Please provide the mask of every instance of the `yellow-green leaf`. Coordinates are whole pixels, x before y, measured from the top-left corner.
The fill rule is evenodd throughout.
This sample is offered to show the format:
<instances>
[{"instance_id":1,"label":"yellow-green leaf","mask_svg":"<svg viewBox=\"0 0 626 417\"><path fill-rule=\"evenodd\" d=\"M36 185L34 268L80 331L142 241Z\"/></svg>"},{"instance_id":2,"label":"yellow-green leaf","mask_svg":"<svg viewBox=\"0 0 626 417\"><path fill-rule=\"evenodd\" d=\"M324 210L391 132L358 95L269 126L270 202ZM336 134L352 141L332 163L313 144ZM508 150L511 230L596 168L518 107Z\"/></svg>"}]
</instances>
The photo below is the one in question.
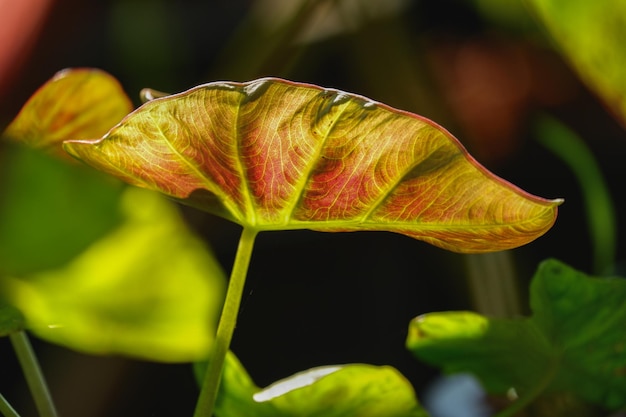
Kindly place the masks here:
<instances>
[{"instance_id":1,"label":"yellow-green leaf","mask_svg":"<svg viewBox=\"0 0 626 417\"><path fill-rule=\"evenodd\" d=\"M200 86L183 93L153 100L140 107L99 140L65 142L65 149L73 155L102 170L133 184L158 191L257 230L311 229L325 231L381 230L402 233L447 249L462 252L480 252L507 249L528 243L546 232L555 220L559 200L547 200L530 195L492 174L474 160L451 134L431 121L358 96L334 90L276 79L261 79L246 83L214 83Z\"/></svg>"},{"instance_id":2,"label":"yellow-green leaf","mask_svg":"<svg viewBox=\"0 0 626 417\"><path fill-rule=\"evenodd\" d=\"M3 134L32 147L43 148L60 146L61 142L68 139L87 139L101 137L133 109L133 105L116 79L102 70L86 69L70 69L59 72L35 92Z\"/></svg>"},{"instance_id":3,"label":"yellow-green leaf","mask_svg":"<svg viewBox=\"0 0 626 417\"><path fill-rule=\"evenodd\" d=\"M197 360L207 356L213 338L223 291L223 274L211 254L202 242L191 234L178 214L175 206L158 194L134 188L128 188L121 199L122 211L125 217L123 224L93 244L65 267L37 273L24 279L4 278L0 280L0 291L10 303L23 312L28 328L41 338L84 352L102 354L122 354L153 360L172 362Z\"/></svg>"},{"instance_id":4,"label":"yellow-green leaf","mask_svg":"<svg viewBox=\"0 0 626 417\"><path fill-rule=\"evenodd\" d=\"M626 2L619 0L588 1L584 0L531 0L529 1L565 56L571 63L585 83L599 94L621 120L626 124L626 51L624 44L626 37Z\"/></svg>"},{"instance_id":5,"label":"yellow-green leaf","mask_svg":"<svg viewBox=\"0 0 626 417\"><path fill-rule=\"evenodd\" d=\"M387 366L376 366L364 364L352 364L316 367L296 374L276 382L265 388L257 387L236 357L230 352L226 360L215 411L216 417L292 417L296 416L323 417L427 417L428 415L418 402L413 388L407 379L394 368ZM204 365L196 368L200 380L204 370Z\"/></svg>"},{"instance_id":6,"label":"yellow-green leaf","mask_svg":"<svg viewBox=\"0 0 626 417\"><path fill-rule=\"evenodd\" d=\"M540 394L571 393L583 400L615 410L626 407L626 334L623 327L626 322L626 281L622 278L598 278L588 276L552 258L541 264L534 277L530 288L532 316L525 318L505 319L489 318L472 312L444 312L427 314L416 318L411 322L406 346L422 360L441 367L447 372L470 372L476 375L489 392L503 394L513 388L522 397L532 398Z\"/></svg>"}]
</instances>

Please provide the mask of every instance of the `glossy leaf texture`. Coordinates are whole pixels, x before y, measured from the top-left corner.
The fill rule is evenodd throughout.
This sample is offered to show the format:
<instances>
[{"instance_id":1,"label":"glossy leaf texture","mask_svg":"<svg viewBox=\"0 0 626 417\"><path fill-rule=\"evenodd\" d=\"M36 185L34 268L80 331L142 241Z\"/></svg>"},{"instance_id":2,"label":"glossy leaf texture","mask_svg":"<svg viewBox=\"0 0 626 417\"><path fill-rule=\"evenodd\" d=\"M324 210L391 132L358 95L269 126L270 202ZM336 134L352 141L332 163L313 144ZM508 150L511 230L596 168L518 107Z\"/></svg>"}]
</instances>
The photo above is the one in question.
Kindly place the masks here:
<instances>
[{"instance_id":1,"label":"glossy leaf texture","mask_svg":"<svg viewBox=\"0 0 626 417\"><path fill-rule=\"evenodd\" d=\"M246 83L213 83L200 86L183 93L150 101L132 113L101 139L65 142L65 149L74 156L129 183L158 191L256 230L311 229L325 231L383 230L401 233L457 252L480 252L507 249L528 243L546 232L555 220L559 200L547 200L530 195L490 173L470 156L455 138L436 124L419 116L398 110L362 97L334 90L276 79L261 79Z\"/></svg>"},{"instance_id":2,"label":"glossy leaf texture","mask_svg":"<svg viewBox=\"0 0 626 417\"><path fill-rule=\"evenodd\" d=\"M531 0L529 1L563 53L580 75L581 79L598 94L622 121L626 124L626 51L623 46L626 38L626 3L621 0L588 1L582 0Z\"/></svg>"},{"instance_id":3,"label":"glossy leaf texture","mask_svg":"<svg viewBox=\"0 0 626 417\"><path fill-rule=\"evenodd\" d=\"M81 138L86 139L102 136L133 109L133 105L117 80L106 72L96 69L68 69L59 72L35 92L5 131L4 135L31 147L40 148L60 147L63 140Z\"/></svg>"},{"instance_id":4,"label":"glossy leaf texture","mask_svg":"<svg viewBox=\"0 0 626 417\"><path fill-rule=\"evenodd\" d=\"M216 417L291 417L295 416L322 417L427 417L427 413L420 407L411 384L395 369L387 366L376 366L361 364L354 364L318 367L291 376L262 389L256 386L234 354L229 353L226 360L215 411ZM200 374L204 370L198 369L196 374Z\"/></svg>"},{"instance_id":5,"label":"glossy leaf texture","mask_svg":"<svg viewBox=\"0 0 626 417\"><path fill-rule=\"evenodd\" d=\"M479 378L489 392L503 394L513 387L520 396L543 387L545 393L573 392L585 401L613 409L626 406L626 334L623 327L626 322L626 281L622 278L597 278L589 277L556 260L548 260L541 264L531 283L531 297L532 317L516 319L491 319L472 312L449 312L428 314L416 318L411 323L406 345L420 359L443 368L447 372L471 372Z\"/></svg>"},{"instance_id":6,"label":"glossy leaf texture","mask_svg":"<svg viewBox=\"0 0 626 417\"><path fill-rule=\"evenodd\" d=\"M36 273L23 278L0 277L0 293L12 305L21 310L26 319L27 328L43 339L85 352L97 354L121 354L152 360L170 362L187 362L205 358L213 339L223 294L224 280L222 271L205 245L188 230L174 205L158 193L128 187L120 201L123 220L121 224L89 247L65 266Z\"/></svg>"}]
</instances>

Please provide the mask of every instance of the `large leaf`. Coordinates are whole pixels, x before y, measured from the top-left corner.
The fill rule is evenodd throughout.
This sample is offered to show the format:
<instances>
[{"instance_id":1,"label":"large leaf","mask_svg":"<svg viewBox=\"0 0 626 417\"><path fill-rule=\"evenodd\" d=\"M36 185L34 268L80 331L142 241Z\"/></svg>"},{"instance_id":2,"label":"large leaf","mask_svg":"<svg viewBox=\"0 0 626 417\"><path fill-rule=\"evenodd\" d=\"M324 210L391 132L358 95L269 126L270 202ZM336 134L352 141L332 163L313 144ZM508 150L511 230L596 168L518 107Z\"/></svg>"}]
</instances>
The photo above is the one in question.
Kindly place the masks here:
<instances>
[{"instance_id":1,"label":"large leaf","mask_svg":"<svg viewBox=\"0 0 626 417\"><path fill-rule=\"evenodd\" d=\"M626 124L626 50L623 43L626 38L626 2L619 0L588 1L584 0L530 0L537 13L563 52L586 83L600 95L622 120Z\"/></svg>"},{"instance_id":2,"label":"large leaf","mask_svg":"<svg viewBox=\"0 0 626 417\"><path fill-rule=\"evenodd\" d=\"M233 354L229 353L226 360L215 411L216 417L291 417L295 416L318 417L427 417L426 413L418 403L412 386L398 371L391 367L356 364L318 367L299 373L277 382L263 389L257 387L241 364ZM199 370L198 377L203 370Z\"/></svg>"},{"instance_id":3,"label":"large leaf","mask_svg":"<svg viewBox=\"0 0 626 417\"><path fill-rule=\"evenodd\" d=\"M68 152L94 166L133 184L157 190L256 230L309 229L328 231L383 230L402 233L448 249L463 252L478 252L511 248L531 241L547 231L554 222L559 200L546 200L529 195L490 173L476 162L450 134L431 121L355 95L276 79L262 79L246 83L213 83L197 87L181 94L153 100L139 108L100 140L65 142Z\"/></svg>"},{"instance_id":4,"label":"large leaf","mask_svg":"<svg viewBox=\"0 0 626 417\"><path fill-rule=\"evenodd\" d=\"M512 387L522 396L543 386L546 392L573 392L585 400L613 409L626 406L626 333L623 328L626 321L626 280L620 278L606 279L589 277L555 260L548 260L539 267L531 286L532 317L516 319L491 319L471 312L451 312L427 314L412 321L407 342L409 349L423 360L442 367L448 372L472 372L480 378L487 390L496 393L505 393Z\"/></svg>"},{"instance_id":5,"label":"large leaf","mask_svg":"<svg viewBox=\"0 0 626 417\"><path fill-rule=\"evenodd\" d=\"M223 291L223 274L209 251L201 241L192 235L177 212L176 206L158 194L128 187L121 200L124 222L108 234L88 247L82 254L63 267L30 275L26 278L0 278L0 291L11 304L23 312L29 329L42 338L85 352L101 354L115 353L162 361L190 361L205 358L212 342Z\"/></svg>"},{"instance_id":6,"label":"large leaf","mask_svg":"<svg viewBox=\"0 0 626 417\"><path fill-rule=\"evenodd\" d=\"M63 140L81 138L85 139L99 137L105 133L131 111L133 107L131 102L115 78L100 69L66 69L59 72L35 92L3 134L32 147L43 148L59 146Z\"/></svg>"}]
</instances>

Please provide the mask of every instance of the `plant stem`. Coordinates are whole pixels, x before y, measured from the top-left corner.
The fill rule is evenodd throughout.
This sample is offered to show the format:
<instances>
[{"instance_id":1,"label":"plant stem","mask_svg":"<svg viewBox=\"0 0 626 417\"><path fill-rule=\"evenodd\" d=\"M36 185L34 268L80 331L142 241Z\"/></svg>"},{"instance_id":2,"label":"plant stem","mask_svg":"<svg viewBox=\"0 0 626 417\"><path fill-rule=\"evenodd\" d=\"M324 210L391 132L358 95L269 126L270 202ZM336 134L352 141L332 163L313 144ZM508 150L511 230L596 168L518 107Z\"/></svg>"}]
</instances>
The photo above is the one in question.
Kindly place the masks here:
<instances>
[{"instance_id":1,"label":"plant stem","mask_svg":"<svg viewBox=\"0 0 626 417\"><path fill-rule=\"evenodd\" d=\"M206 373L193 417L212 417L219 388L223 366L230 344L236 323L238 313L255 239L258 231L244 227L239 243L231 274L227 292L218 327L207 372Z\"/></svg>"},{"instance_id":2,"label":"plant stem","mask_svg":"<svg viewBox=\"0 0 626 417\"><path fill-rule=\"evenodd\" d=\"M594 273L600 275L609 275L614 272L615 256L617 243L615 206L608 187L597 161L583 139L556 119L546 116L541 116L536 123L537 137L540 143L562 159L569 167L577 178L580 186L587 216L587 221L593 247L593 253Z\"/></svg>"},{"instance_id":3,"label":"plant stem","mask_svg":"<svg viewBox=\"0 0 626 417\"><path fill-rule=\"evenodd\" d=\"M0 394L0 415L1 415L5 417L20 417L19 415L14 408L13 408L2 394Z\"/></svg>"},{"instance_id":4,"label":"plant stem","mask_svg":"<svg viewBox=\"0 0 626 417\"><path fill-rule=\"evenodd\" d=\"M57 417L57 413L42 372L27 335L24 331L19 331L10 334L9 336L14 349L32 395L37 409L41 417Z\"/></svg>"}]
</instances>

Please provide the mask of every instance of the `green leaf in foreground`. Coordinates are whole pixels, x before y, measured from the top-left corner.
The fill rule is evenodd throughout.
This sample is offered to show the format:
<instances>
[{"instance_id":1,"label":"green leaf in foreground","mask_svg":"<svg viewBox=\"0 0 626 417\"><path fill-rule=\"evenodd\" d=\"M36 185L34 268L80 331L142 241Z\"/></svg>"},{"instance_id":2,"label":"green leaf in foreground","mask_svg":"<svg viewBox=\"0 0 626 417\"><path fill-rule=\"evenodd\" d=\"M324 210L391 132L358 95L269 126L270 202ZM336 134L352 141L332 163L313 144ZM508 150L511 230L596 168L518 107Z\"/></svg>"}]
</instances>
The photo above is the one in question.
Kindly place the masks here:
<instances>
[{"instance_id":1,"label":"green leaf in foreground","mask_svg":"<svg viewBox=\"0 0 626 417\"><path fill-rule=\"evenodd\" d=\"M14 144L0 144L0 275L21 276L48 269L61 267L87 248L89 244L105 235L121 223L119 200L124 184L102 174L51 156L39 150L35 150Z\"/></svg>"},{"instance_id":2,"label":"green leaf in foreground","mask_svg":"<svg viewBox=\"0 0 626 417\"><path fill-rule=\"evenodd\" d=\"M626 333L623 328L626 321L626 280L619 278L610 279L589 277L555 260L548 260L541 264L531 284L531 297L532 317L517 319L492 319L470 312L449 312L428 314L416 318L411 322L407 344L408 348L422 360L441 367L447 372L472 372L481 380L487 390L494 393L504 393L513 387L521 396L554 392L570 392L589 402L613 409L626 406Z\"/></svg>"},{"instance_id":3,"label":"green leaf in foreground","mask_svg":"<svg viewBox=\"0 0 626 417\"><path fill-rule=\"evenodd\" d=\"M412 386L398 371L391 367L356 364L319 367L302 372L277 382L263 389L257 388L241 364L233 354L229 353L226 360L215 411L216 417L291 417L296 416L319 417L428 417L417 401Z\"/></svg>"},{"instance_id":4,"label":"green leaf in foreground","mask_svg":"<svg viewBox=\"0 0 626 417\"><path fill-rule=\"evenodd\" d=\"M276 79L262 79L246 83L215 83L199 86L183 93L150 101L132 113L99 140L65 141L65 149L76 157L131 184L156 190L254 230L310 229L334 232L340 231L381 230L401 233L447 249L462 252L480 252L507 249L528 243L546 232L555 220L559 200L547 200L530 195L492 174L474 160L451 134L427 119L349 93Z\"/></svg>"},{"instance_id":5,"label":"green leaf in foreground","mask_svg":"<svg viewBox=\"0 0 626 417\"><path fill-rule=\"evenodd\" d=\"M623 43L626 38L626 2L619 0L590 1L584 0L530 0L530 2L558 45L585 82L600 95L620 119L626 124L626 50Z\"/></svg>"},{"instance_id":6,"label":"green leaf in foreground","mask_svg":"<svg viewBox=\"0 0 626 417\"><path fill-rule=\"evenodd\" d=\"M121 202L124 220L121 225L94 243L65 267L37 273L24 279L4 278L0 281L0 289L8 301L21 310L26 318L28 328L41 338L82 351L99 354L119 353L152 360L172 362L198 360L207 356L213 338L223 291L223 274L204 244L191 234L180 217L175 206L158 194L134 188L126 189Z\"/></svg>"}]
</instances>

